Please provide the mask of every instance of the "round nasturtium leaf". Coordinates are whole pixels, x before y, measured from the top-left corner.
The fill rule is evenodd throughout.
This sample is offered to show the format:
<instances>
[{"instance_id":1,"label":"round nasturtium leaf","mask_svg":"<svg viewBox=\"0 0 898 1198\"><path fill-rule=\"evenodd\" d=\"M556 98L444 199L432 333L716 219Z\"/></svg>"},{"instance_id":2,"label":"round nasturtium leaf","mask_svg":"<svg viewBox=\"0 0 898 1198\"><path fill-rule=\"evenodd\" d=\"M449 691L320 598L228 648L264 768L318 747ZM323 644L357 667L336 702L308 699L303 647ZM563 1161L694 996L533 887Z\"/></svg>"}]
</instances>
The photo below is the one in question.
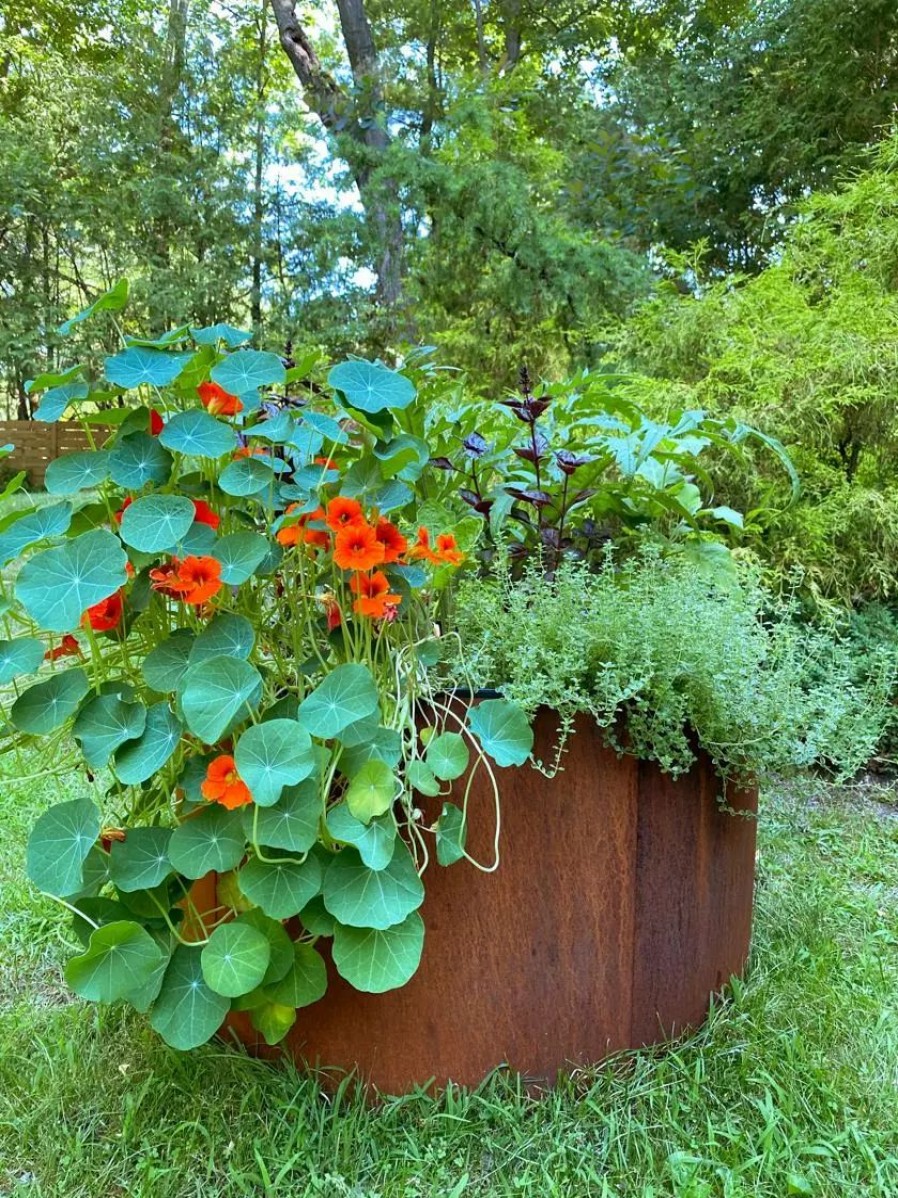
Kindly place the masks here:
<instances>
[{"instance_id":1,"label":"round nasturtium leaf","mask_svg":"<svg viewBox=\"0 0 898 1198\"><path fill-rule=\"evenodd\" d=\"M522 766L528 759L533 747L533 732L525 713L514 703L501 699L482 700L468 712L467 725L478 739L484 752L494 760L499 767Z\"/></svg>"},{"instance_id":2,"label":"round nasturtium leaf","mask_svg":"<svg viewBox=\"0 0 898 1198\"><path fill-rule=\"evenodd\" d=\"M204 980L216 993L232 998L249 992L257 987L264 977L270 961L270 943L263 933L245 923L231 922L222 925L215 929L202 950L201 963Z\"/></svg>"},{"instance_id":3,"label":"round nasturtium leaf","mask_svg":"<svg viewBox=\"0 0 898 1198\"><path fill-rule=\"evenodd\" d=\"M198 879L211 871L224 872L236 868L245 853L245 842L240 812L227 810L220 806L211 806L185 821L175 829L169 842L169 858L176 871L191 879Z\"/></svg>"},{"instance_id":4,"label":"round nasturtium leaf","mask_svg":"<svg viewBox=\"0 0 898 1198\"><path fill-rule=\"evenodd\" d=\"M149 686L161 693L177 691L188 668L188 661L194 641L194 634L185 629L177 629L168 637L159 643L145 658L141 668L145 679Z\"/></svg>"},{"instance_id":5,"label":"round nasturtium leaf","mask_svg":"<svg viewBox=\"0 0 898 1198\"><path fill-rule=\"evenodd\" d=\"M108 381L123 388L132 389L144 384L163 387L173 382L183 371L193 356L192 352L168 352L138 347L130 347L105 360L105 376Z\"/></svg>"},{"instance_id":6,"label":"round nasturtium leaf","mask_svg":"<svg viewBox=\"0 0 898 1198\"><path fill-rule=\"evenodd\" d=\"M40 397L37 409L34 414L34 419L38 421L53 423L58 421L70 405L86 398L89 393L88 384L82 381L74 381L51 388Z\"/></svg>"},{"instance_id":7,"label":"round nasturtium leaf","mask_svg":"<svg viewBox=\"0 0 898 1198\"><path fill-rule=\"evenodd\" d=\"M276 983L267 987L267 994L271 1001L296 1009L310 1005L323 997L327 987L327 979L325 963L319 953L310 945L298 942L293 945L293 960L290 968L284 977Z\"/></svg>"},{"instance_id":8,"label":"round nasturtium leaf","mask_svg":"<svg viewBox=\"0 0 898 1198\"><path fill-rule=\"evenodd\" d=\"M45 506L34 511L24 513L0 534L0 564L4 564L13 558L20 556L23 550L33 544L51 537L62 535L67 531L71 523L73 512L72 503L64 502Z\"/></svg>"},{"instance_id":9,"label":"round nasturtium leaf","mask_svg":"<svg viewBox=\"0 0 898 1198\"><path fill-rule=\"evenodd\" d=\"M15 581L16 596L28 614L41 628L55 632L68 632L78 627L83 613L111 595L125 584L127 557L118 538L107 530L95 530L83 534L64 544L35 554L23 567Z\"/></svg>"},{"instance_id":10,"label":"round nasturtium leaf","mask_svg":"<svg viewBox=\"0 0 898 1198\"><path fill-rule=\"evenodd\" d=\"M255 532L237 532L220 538L212 548L211 553L222 565L221 578L228 585L238 585L249 579L268 553L268 543L264 537Z\"/></svg>"},{"instance_id":11,"label":"round nasturtium leaf","mask_svg":"<svg viewBox=\"0 0 898 1198\"><path fill-rule=\"evenodd\" d=\"M469 765L469 752L462 736L452 732L443 732L428 742L425 758L426 762L436 777L444 781L452 781L461 776Z\"/></svg>"},{"instance_id":12,"label":"round nasturtium leaf","mask_svg":"<svg viewBox=\"0 0 898 1198\"><path fill-rule=\"evenodd\" d=\"M272 719L250 727L239 738L235 751L235 759L239 775L249 788L254 800L259 806L268 807L277 802L285 786L297 784L310 776L317 766L310 735L296 720Z\"/></svg>"},{"instance_id":13,"label":"round nasturtium leaf","mask_svg":"<svg viewBox=\"0 0 898 1198\"><path fill-rule=\"evenodd\" d=\"M284 384L286 377L286 370L279 356L269 352L252 350L239 350L230 354L211 370L211 380L233 395L241 396L267 385Z\"/></svg>"},{"instance_id":14,"label":"round nasturtium leaf","mask_svg":"<svg viewBox=\"0 0 898 1198\"><path fill-rule=\"evenodd\" d=\"M163 484L169 480L172 464L172 457L159 443L158 438L140 431L120 437L111 451L110 462L110 476L116 484L132 490L138 490L148 483Z\"/></svg>"},{"instance_id":15,"label":"round nasturtium leaf","mask_svg":"<svg viewBox=\"0 0 898 1198\"><path fill-rule=\"evenodd\" d=\"M197 344L215 346L220 341L230 348L236 347L245 343L251 339L252 333L241 330L227 323L217 323L217 324L200 328L191 328L190 333Z\"/></svg>"},{"instance_id":16,"label":"round nasturtium leaf","mask_svg":"<svg viewBox=\"0 0 898 1198\"><path fill-rule=\"evenodd\" d=\"M368 667L358 664L339 665L330 672L321 684L304 699L299 708L299 720L311 735L325 739L338 736L343 729L373 713L378 708L378 695L375 683Z\"/></svg>"},{"instance_id":17,"label":"round nasturtium leaf","mask_svg":"<svg viewBox=\"0 0 898 1198\"><path fill-rule=\"evenodd\" d=\"M270 917L281 920L290 918L298 913L320 890L322 875L321 865L317 857L309 856L304 861L280 858L275 861L263 861L254 857L240 870L239 881L244 894L260 907Z\"/></svg>"},{"instance_id":18,"label":"round nasturtium leaf","mask_svg":"<svg viewBox=\"0 0 898 1198\"><path fill-rule=\"evenodd\" d=\"M441 789L439 782L428 764L420 759L413 759L406 764L405 776L408 783L412 788L421 794L431 797L439 795Z\"/></svg>"},{"instance_id":19,"label":"round nasturtium leaf","mask_svg":"<svg viewBox=\"0 0 898 1198\"><path fill-rule=\"evenodd\" d=\"M99 769L105 766L114 750L124 743L135 739L143 733L146 722L146 710L143 704L124 700L119 694L109 693L96 696L82 707L73 725L72 734L80 743L86 763L93 769Z\"/></svg>"},{"instance_id":20,"label":"round nasturtium leaf","mask_svg":"<svg viewBox=\"0 0 898 1198\"><path fill-rule=\"evenodd\" d=\"M92 1001L109 1002L124 998L146 984L165 956L161 947L143 927L133 921L118 921L105 924L93 931L86 953L71 959L65 967L66 982L79 996Z\"/></svg>"},{"instance_id":21,"label":"round nasturtium leaf","mask_svg":"<svg viewBox=\"0 0 898 1198\"><path fill-rule=\"evenodd\" d=\"M270 961L260 985L267 986L279 981L288 973L294 962L293 942L281 922L273 919L256 906L239 914L236 924L246 924L264 935L268 941L270 952ZM220 882L219 878L219 895L221 900Z\"/></svg>"},{"instance_id":22,"label":"round nasturtium leaf","mask_svg":"<svg viewBox=\"0 0 898 1198\"><path fill-rule=\"evenodd\" d=\"M392 858L396 841L396 822L391 814L373 819L366 824L355 818L345 803L341 802L332 807L328 812L326 821L328 830L336 841L355 846L367 868L378 870L386 868Z\"/></svg>"},{"instance_id":23,"label":"round nasturtium leaf","mask_svg":"<svg viewBox=\"0 0 898 1198\"><path fill-rule=\"evenodd\" d=\"M354 360L339 364L331 369L328 375L328 385L334 389L342 392L351 406L365 413L374 414L391 409L406 409L415 398L417 392L412 382L407 378L381 364L362 360Z\"/></svg>"},{"instance_id":24,"label":"round nasturtium leaf","mask_svg":"<svg viewBox=\"0 0 898 1198\"><path fill-rule=\"evenodd\" d=\"M230 1006L229 1000L211 989L204 980L201 961L202 948L180 944L174 951L163 981L160 993L153 1007L150 1018L151 1025L171 1047L185 1051L199 1046L208 1040L218 1031Z\"/></svg>"},{"instance_id":25,"label":"round nasturtium leaf","mask_svg":"<svg viewBox=\"0 0 898 1198\"><path fill-rule=\"evenodd\" d=\"M10 711L10 719L13 725L21 731L35 735L44 735L54 730L75 714L82 700L89 690L89 683L85 672L81 667L54 674L49 678L30 687L17 698Z\"/></svg>"},{"instance_id":26,"label":"round nasturtium leaf","mask_svg":"<svg viewBox=\"0 0 898 1198\"><path fill-rule=\"evenodd\" d=\"M370 729L364 742L351 746L347 746L346 737L349 733L349 728L340 734L340 739L344 747L340 757L340 769L348 778L353 778L366 763L373 761L383 762L390 766L397 766L402 756L402 742L400 734L394 729L384 727L375 723ZM354 730L360 728L360 724L353 725Z\"/></svg>"},{"instance_id":27,"label":"round nasturtium leaf","mask_svg":"<svg viewBox=\"0 0 898 1198\"><path fill-rule=\"evenodd\" d=\"M167 449L189 456L219 458L234 451L238 444L235 430L201 408L175 414L159 435L159 441Z\"/></svg>"},{"instance_id":28,"label":"round nasturtium leaf","mask_svg":"<svg viewBox=\"0 0 898 1198\"><path fill-rule=\"evenodd\" d=\"M66 454L50 462L46 469L44 484L48 494L67 494L86 489L97 487L108 478L110 466L110 452L101 450L94 451L82 451Z\"/></svg>"},{"instance_id":29,"label":"round nasturtium leaf","mask_svg":"<svg viewBox=\"0 0 898 1198\"><path fill-rule=\"evenodd\" d=\"M169 549L183 538L193 523L195 513L193 503L186 496L176 495L151 494L137 499L124 512L121 522L121 537L126 544L142 553L155 553Z\"/></svg>"},{"instance_id":30,"label":"round nasturtium leaf","mask_svg":"<svg viewBox=\"0 0 898 1198\"><path fill-rule=\"evenodd\" d=\"M174 754L183 730L180 722L165 701L153 705L147 710L145 727L139 738L124 744L116 751L113 764L114 770L120 781L127 785L135 785L150 779Z\"/></svg>"},{"instance_id":31,"label":"round nasturtium leaf","mask_svg":"<svg viewBox=\"0 0 898 1198\"><path fill-rule=\"evenodd\" d=\"M26 875L39 890L60 897L66 897L79 891L83 884L83 867L90 851L94 847L100 832L100 817L98 809L89 798L81 798L56 805L39 817L29 837L26 853Z\"/></svg>"},{"instance_id":32,"label":"round nasturtium leaf","mask_svg":"<svg viewBox=\"0 0 898 1198\"><path fill-rule=\"evenodd\" d=\"M463 811L452 803L446 802L443 806L437 828L436 836L437 858L440 865L448 866L463 858L466 835L466 826Z\"/></svg>"},{"instance_id":33,"label":"round nasturtium leaf","mask_svg":"<svg viewBox=\"0 0 898 1198\"><path fill-rule=\"evenodd\" d=\"M422 955L424 936L424 924L419 914L413 911L403 921L384 930L349 927L339 924L335 927L332 953L334 964L341 976L357 990L372 993L380 993L406 985L417 969Z\"/></svg>"},{"instance_id":34,"label":"round nasturtium leaf","mask_svg":"<svg viewBox=\"0 0 898 1198\"><path fill-rule=\"evenodd\" d=\"M263 492L269 492L275 483L275 473L269 464L261 460L253 458L245 458L229 463L220 474L218 484L225 494L237 497L253 496Z\"/></svg>"},{"instance_id":35,"label":"round nasturtium leaf","mask_svg":"<svg viewBox=\"0 0 898 1198\"><path fill-rule=\"evenodd\" d=\"M233 724L247 718L258 705L261 694L261 677L256 669L247 662L232 657L218 656L189 667L181 683L181 702L184 716L191 731L208 744L216 744Z\"/></svg>"},{"instance_id":36,"label":"round nasturtium leaf","mask_svg":"<svg viewBox=\"0 0 898 1198\"><path fill-rule=\"evenodd\" d=\"M190 651L189 664L193 665L220 656L247 659L255 645L255 632L251 622L244 617L230 613L221 613L213 618L196 639Z\"/></svg>"},{"instance_id":37,"label":"round nasturtium leaf","mask_svg":"<svg viewBox=\"0 0 898 1198\"><path fill-rule=\"evenodd\" d=\"M137 827L128 830L124 840L115 842L111 845L109 868L111 879L118 890L128 893L140 890L149 890L161 884L172 873L172 866L168 856L168 848L172 833L171 829L156 827Z\"/></svg>"},{"instance_id":38,"label":"round nasturtium leaf","mask_svg":"<svg viewBox=\"0 0 898 1198\"><path fill-rule=\"evenodd\" d=\"M273 1046L281 1041L296 1021L297 1010L289 1006L264 1000L250 1008L250 1020L254 1029L260 1032L268 1045Z\"/></svg>"},{"instance_id":39,"label":"round nasturtium leaf","mask_svg":"<svg viewBox=\"0 0 898 1198\"><path fill-rule=\"evenodd\" d=\"M423 902L424 890L410 853L404 845L397 843L390 862L383 870L373 870L367 867L354 849L345 848L331 860L325 872L322 892L326 908L339 922L350 926L383 929L399 923Z\"/></svg>"},{"instance_id":40,"label":"round nasturtium leaf","mask_svg":"<svg viewBox=\"0 0 898 1198\"><path fill-rule=\"evenodd\" d=\"M345 795L346 804L353 816L366 824L372 819L388 811L399 792L399 785L395 774L387 763L375 759L364 763L351 779Z\"/></svg>"},{"instance_id":41,"label":"round nasturtium leaf","mask_svg":"<svg viewBox=\"0 0 898 1198\"><path fill-rule=\"evenodd\" d=\"M332 937L336 923L333 916L324 907L323 900L320 895L315 897L300 911L299 918L304 928L310 935L317 936Z\"/></svg>"},{"instance_id":42,"label":"round nasturtium leaf","mask_svg":"<svg viewBox=\"0 0 898 1198\"><path fill-rule=\"evenodd\" d=\"M24 637L13 640L0 640L0 685L5 685L20 675L32 673L39 669L44 659L44 644L35 638Z\"/></svg>"},{"instance_id":43,"label":"round nasturtium leaf","mask_svg":"<svg viewBox=\"0 0 898 1198\"><path fill-rule=\"evenodd\" d=\"M283 849L299 853L306 853L317 841L322 807L317 780L309 779L294 786L285 787L276 803L269 807L247 806L243 814L246 838L269 849Z\"/></svg>"}]
</instances>

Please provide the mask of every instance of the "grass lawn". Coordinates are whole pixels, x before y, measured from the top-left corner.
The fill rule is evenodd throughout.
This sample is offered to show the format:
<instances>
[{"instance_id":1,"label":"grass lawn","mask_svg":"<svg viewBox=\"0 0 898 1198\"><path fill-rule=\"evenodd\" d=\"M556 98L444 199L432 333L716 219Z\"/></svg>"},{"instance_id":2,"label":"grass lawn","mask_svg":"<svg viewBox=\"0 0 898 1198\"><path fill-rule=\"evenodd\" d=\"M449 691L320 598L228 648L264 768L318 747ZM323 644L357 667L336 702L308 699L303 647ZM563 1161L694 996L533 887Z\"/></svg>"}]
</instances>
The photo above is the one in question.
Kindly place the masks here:
<instances>
[{"instance_id":1,"label":"grass lawn","mask_svg":"<svg viewBox=\"0 0 898 1198\"><path fill-rule=\"evenodd\" d=\"M71 1001L60 978L61 925L49 902L34 894L22 876L23 842L32 818L63 790L76 795L77 779L11 781L14 764L8 760L0 800L3 834L0 865L0 1194L28 1198L178 1198L225 1195L324 1195L330 1198L459 1198L463 1195L612 1196L647 1198L777 1198L794 1194L856 1198L898 1195L898 807L893 793L865 788L836 792L816 782L764 797L757 922L751 973L700 1033L665 1052L632 1053L569 1081L542 1098L526 1098L512 1078L498 1075L474 1093L450 1092L437 1101L415 1096L367 1108L357 1097L320 1095L313 1080L216 1046L183 1056L165 1047L139 1018Z\"/></svg>"}]
</instances>

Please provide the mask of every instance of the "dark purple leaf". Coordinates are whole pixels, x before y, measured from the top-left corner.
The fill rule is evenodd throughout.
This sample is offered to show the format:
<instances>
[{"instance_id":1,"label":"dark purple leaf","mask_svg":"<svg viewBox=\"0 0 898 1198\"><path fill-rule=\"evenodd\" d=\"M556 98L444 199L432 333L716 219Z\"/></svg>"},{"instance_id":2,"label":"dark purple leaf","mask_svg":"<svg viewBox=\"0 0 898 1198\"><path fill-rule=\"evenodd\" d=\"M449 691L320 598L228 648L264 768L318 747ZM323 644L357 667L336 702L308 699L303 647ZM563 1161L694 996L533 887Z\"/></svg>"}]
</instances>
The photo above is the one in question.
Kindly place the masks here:
<instances>
[{"instance_id":1,"label":"dark purple leaf","mask_svg":"<svg viewBox=\"0 0 898 1198\"><path fill-rule=\"evenodd\" d=\"M560 550L561 546L561 538L559 530L554 527L543 527L540 531L540 536L542 541L546 546L555 550Z\"/></svg>"},{"instance_id":2,"label":"dark purple leaf","mask_svg":"<svg viewBox=\"0 0 898 1198\"><path fill-rule=\"evenodd\" d=\"M514 448L514 453L520 458L535 465L543 456L548 448L549 443L547 438L541 433L534 434L531 444L516 448Z\"/></svg>"},{"instance_id":3,"label":"dark purple leaf","mask_svg":"<svg viewBox=\"0 0 898 1198\"><path fill-rule=\"evenodd\" d=\"M432 457L429 461L430 465L441 470L449 471L453 471L457 469L448 457Z\"/></svg>"},{"instance_id":4,"label":"dark purple leaf","mask_svg":"<svg viewBox=\"0 0 898 1198\"><path fill-rule=\"evenodd\" d=\"M571 475L580 467L594 460L590 455L578 455L569 450L560 450L555 453L555 459L560 469L567 475Z\"/></svg>"},{"instance_id":5,"label":"dark purple leaf","mask_svg":"<svg viewBox=\"0 0 898 1198\"><path fill-rule=\"evenodd\" d=\"M554 502L552 496L546 492L541 490L532 490L508 487L506 489L509 494L522 501L530 504L538 508L542 508L552 506Z\"/></svg>"},{"instance_id":6,"label":"dark purple leaf","mask_svg":"<svg viewBox=\"0 0 898 1198\"><path fill-rule=\"evenodd\" d=\"M473 432L466 437L463 442L463 447L467 456L474 458L479 458L488 452L490 447L488 442L477 432Z\"/></svg>"},{"instance_id":7,"label":"dark purple leaf","mask_svg":"<svg viewBox=\"0 0 898 1198\"><path fill-rule=\"evenodd\" d=\"M469 489L460 489L459 494L460 498L467 504L475 509L480 502L480 496L475 492Z\"/></svg>"}]
</instances>

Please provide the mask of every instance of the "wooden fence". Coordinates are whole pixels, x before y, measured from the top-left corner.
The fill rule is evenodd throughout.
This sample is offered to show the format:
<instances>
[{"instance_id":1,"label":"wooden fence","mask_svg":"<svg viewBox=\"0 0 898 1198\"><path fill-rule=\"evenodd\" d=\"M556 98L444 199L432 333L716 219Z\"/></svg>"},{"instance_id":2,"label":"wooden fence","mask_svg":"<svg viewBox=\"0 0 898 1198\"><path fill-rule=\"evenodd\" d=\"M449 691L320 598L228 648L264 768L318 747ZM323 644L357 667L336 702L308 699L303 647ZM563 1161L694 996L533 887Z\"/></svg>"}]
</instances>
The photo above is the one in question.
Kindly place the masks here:
<instances>
[{"instance_id":1,"label":"wooden fence","mask_svg":"<svg viewBox=\"0 0 898 1198\"><path fill-rule=\"evenodd\" d=\"M12 444L15 448L12 454L0 462L0 470L16 472L26 470L30 487L43 487L45 471L49 462L66 453L90 448L87 437L80 423L69 421L50 423L35 421L0 421L0 445ZM97 429L97 441L102 444L107 434L107 429Z\"/></svg>"}]
</instances>

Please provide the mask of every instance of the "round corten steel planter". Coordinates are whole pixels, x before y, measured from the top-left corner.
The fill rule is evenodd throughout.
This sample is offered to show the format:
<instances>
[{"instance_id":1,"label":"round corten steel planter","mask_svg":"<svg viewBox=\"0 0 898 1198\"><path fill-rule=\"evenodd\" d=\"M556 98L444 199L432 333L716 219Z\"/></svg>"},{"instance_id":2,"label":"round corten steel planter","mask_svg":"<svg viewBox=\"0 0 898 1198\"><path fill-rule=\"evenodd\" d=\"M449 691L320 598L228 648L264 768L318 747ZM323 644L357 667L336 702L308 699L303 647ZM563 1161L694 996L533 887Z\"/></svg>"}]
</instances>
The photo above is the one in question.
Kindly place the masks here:
<instances>
[{"instance_id":1,"label":"round corten steel planter","mask_svg":"<svg viewBox=\"0 0 898 1198\"><path fill-rule=\"evenodd\" d=\"M283 1047L267 1050L244 1016L231 1016L230 1027L253 1050L273 1056L285 1049L298 1061L323 1069L353 1070L384 1093L402 1093L420 1085L477 1084L496 1066L509 1065L531 1083L552 1083L559 1071L598 1061L617 1050L657 1043L705 1020L711 995L743 970L749 949L754 878L756 792L731 792L725 797L736 815L720 810L720 783L709 760L703 756L689 774L674 781L654 765L607 750L594 724L583 718L568 745L563 772L550 780L528 766L500 771L502 795L501 866L488 875L465 863L428 869L423 916L427 930L421 967L405 988L379 995L362 994L345 984L328 961L329 989L324 999L301 1012ZM492 797L485 784L474 783L469 808L468 850L478 861L491 862L495 829ZM546 710L536 718L536 756L551 761L557 718Z\"/></svg>"}]
</instances>

